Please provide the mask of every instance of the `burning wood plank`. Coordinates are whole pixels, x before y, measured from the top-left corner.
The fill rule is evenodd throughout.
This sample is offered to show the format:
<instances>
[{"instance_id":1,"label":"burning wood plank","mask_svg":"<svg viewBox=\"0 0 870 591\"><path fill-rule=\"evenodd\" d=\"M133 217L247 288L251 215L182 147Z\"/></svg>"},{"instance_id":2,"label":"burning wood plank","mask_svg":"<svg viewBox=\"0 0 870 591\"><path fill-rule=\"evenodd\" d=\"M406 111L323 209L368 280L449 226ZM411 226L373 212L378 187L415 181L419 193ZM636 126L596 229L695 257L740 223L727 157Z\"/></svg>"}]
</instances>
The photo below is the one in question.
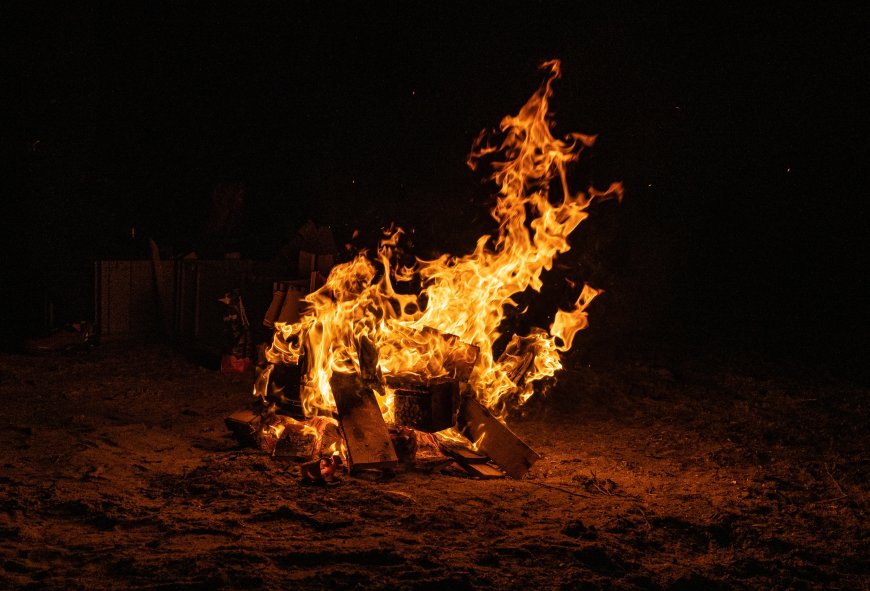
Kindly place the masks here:
<instances>
[{"instance_id":1,"label":"burning wood plank","mask_svg":"<svg viewBox=\"0 0 870 591\"><path fill-rule=\"evenodd\" d=\"M469 440L477 442L478 448L485 452L490 458L510 476L514 478L521 478L540 457L540 456L514 434L509 428L494 417L487 409L471 396L462 396L460 404L457 427Z\"/></svg>"},{"instance_id":2,"label":"burning wood plank","mask_svg":"<svg viewBox=\"0 0 870 591\"><path fill-rule=\"evenodd\" d=\"M372 390L363 384L357 375L351 374L334 373L330 383L338 411L338 418L347 448L348 460L351 470L358 469L390 467L397 465L398 461L396 453L393 447L388 429Z\"/></svg>"}]
</instances>

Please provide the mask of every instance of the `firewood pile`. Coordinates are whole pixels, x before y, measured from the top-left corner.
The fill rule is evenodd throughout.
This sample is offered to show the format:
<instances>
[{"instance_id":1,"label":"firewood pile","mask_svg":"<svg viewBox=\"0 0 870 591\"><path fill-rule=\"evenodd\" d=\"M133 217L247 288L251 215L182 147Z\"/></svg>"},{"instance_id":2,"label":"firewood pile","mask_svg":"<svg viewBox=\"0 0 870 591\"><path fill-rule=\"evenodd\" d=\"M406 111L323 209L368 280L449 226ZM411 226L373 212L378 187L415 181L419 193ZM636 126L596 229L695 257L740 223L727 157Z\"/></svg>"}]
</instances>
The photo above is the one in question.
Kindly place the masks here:
<instances>
[{"instance_id":1,"label":"firewood pile","mask_svg":"<svg viewBox=\"0 0 870 591\"><path fill-rule=\"evenodd\" d=\"M335 410L305 417L301 400L302 379L305 374L305 357L294 363L261 361L257 370L257 389L265 395L256 406L235 412L225 418L225 424L240 446L257 448L272 457L297 463L303 483L329 483L337 481L336 472L345 471L352 475L422 466L454 464L476 478L522 477L540 457L477 399L468 384L477 356L477 347L460 342L454 335L438 335L452 345L442 363L450 375L433 378L414 374L382 376L377 366L377 354L369 340L359 339L360 372L356 373L334 373L329 381L335 400ZM530 354L519 355L511 378L519 385L532 364ZM393 420L387 421L375 395L388 392L393 396ZM268 325L276 321L271 316L280 314L278 306L273 306L263 322ZM298 294L291 293L288 300L293 307L298 304ZM429 337L438 331L425 329Z\"/></svg>"}]
</instances>

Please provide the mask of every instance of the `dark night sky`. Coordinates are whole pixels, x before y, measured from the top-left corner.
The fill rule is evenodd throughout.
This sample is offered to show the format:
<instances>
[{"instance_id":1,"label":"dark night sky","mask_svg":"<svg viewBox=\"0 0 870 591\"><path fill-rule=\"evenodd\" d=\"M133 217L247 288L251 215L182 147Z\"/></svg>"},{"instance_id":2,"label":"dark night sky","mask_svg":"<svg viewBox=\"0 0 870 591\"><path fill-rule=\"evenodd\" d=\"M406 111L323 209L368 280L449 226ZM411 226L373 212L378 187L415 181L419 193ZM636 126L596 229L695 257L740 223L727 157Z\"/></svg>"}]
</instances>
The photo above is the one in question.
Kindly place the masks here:
<instances>
[{"instance_id":1,"label":"dark night sky","mask_svg":"<svg viewBox=\"0 0 870 591\"><path fill-rule=\"evenodd\" d=\"M555 87L556 132L599 133L599 141L577 173L600 186L622 179L627 191L623 205L594 209L580 260L611 293L624 293L624 324L689 329L762 351L779 342L782 355L864 358L858 344L866 331L867 235L864 222L866 98L860 86L868 71L867 11L847 5L818 8L743 6L659 10L644 3L585 10L580 2L468 3L252 2L227 8L204 2L92 3L74 8L23 2L7 12L7 55L12 64L4 90L8 124L3 137L5 158L14 164L4 214L6 296L45 286L85 269L93 258L146 254L128 238L130 226L178 253L194 247L209 210L211 189L222 179L246 184L244 254L270 257L306 218L331 225L340 240L355 226L395 222L418 229L420 243L450 250L461 249L487 228L485 189L463 163L474 136L520 107L542 80L537 64L546 59L561 58L564 76Z\"/></svg>"}]
</instances>

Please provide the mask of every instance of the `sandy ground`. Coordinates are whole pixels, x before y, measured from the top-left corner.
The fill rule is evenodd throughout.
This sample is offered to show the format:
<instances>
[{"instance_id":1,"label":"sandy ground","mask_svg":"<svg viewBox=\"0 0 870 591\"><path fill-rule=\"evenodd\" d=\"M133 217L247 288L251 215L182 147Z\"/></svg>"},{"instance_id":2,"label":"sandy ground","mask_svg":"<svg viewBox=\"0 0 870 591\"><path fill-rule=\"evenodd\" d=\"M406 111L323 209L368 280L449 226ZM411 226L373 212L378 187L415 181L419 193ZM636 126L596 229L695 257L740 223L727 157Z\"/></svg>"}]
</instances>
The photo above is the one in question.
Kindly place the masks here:
<instances>
[{"instance_id":1,"label":"sandy ground","mask_svg":"<svg viewBox=\"0 0 870 591\"><path fill-rule=\"evenodd\" d=\"M86 352L41 356L0 356L0 446L4 449L0 477L0 587L19 589L489 589L870 589L867 516L868 450L868 391L856 386L759 365L700 361L616 362L587 365L572 360L552 393L534 401L509 425L543 457L522 480L477 480L450 466L402 471L376 480L342 476L339 485L302 486L296 463L275 460L255 449L240 449L224 425L224 416L251 403L252 375L226 375L201 367L163 344L104 344Z\"/></svg>"}]
</instances>

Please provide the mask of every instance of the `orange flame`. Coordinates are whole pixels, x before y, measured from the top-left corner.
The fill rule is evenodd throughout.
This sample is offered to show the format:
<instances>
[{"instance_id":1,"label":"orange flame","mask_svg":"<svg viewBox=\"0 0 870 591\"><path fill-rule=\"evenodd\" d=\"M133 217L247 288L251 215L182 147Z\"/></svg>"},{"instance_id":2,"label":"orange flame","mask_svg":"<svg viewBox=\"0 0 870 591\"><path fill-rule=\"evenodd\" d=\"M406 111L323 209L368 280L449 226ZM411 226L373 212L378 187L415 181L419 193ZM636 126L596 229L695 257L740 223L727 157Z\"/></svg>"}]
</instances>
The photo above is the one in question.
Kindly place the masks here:
<instances>
[{"instance_id":1,"label":"orange flame","mask_svg":"<svg viewBox=\"0 0 870 591\"><path fill-rule=\"evenodd\" d=\"M303 405L307 416L335 407L329 381L333 372L358 373L365 379L369 375L386 420L392 420L392 393L383 378L410 374L430 378L455 375L455 339L445 338L448 334L480 349L473 371L467 378L469 388L485 406L502 415L509 397L522 404L532 395L532 383L561 369L559 354L570 349L575 334L587 325L586 308L599 291L585 286L572 312L558 311L549 332L537 328L525 337L514 336L504 354L496 360L492 351L508 306L518 306L513 297L529 289L542 290L541 272L551 269L556 256L569 250L568 237L588 215L586 210L593 201L622 197L622 185L614 182L606 191L571 192L565 170L596 137L573 132L563 139L552 137L549 107L553 81L560 76L560 61L542 63L549 76L516 115L504 117L500 125L501 142L489 144L490 135L483 131L474 144L467 164L475 170L483 157L500 158L492 164L499 193L491 215L500 224L496 236L483 235L472 252L460 257L444 255L434 260L418 260L411 268L395 267L389 262L403 230L397 229L384 238L374 258L363 252L350 262L335 266L322 288L304 298L308 306L296 324L276 323L276 337L266 357L273 362L306 359L306 374L303 386ZM420 294L401 294L394 289L394 281L405 281L418 276L423 286ZM521 351L534 353L532 365L517 379ZM550 185L555 178L560 182L561 201L551 204Z\"/></svg>"}]
</instances>

